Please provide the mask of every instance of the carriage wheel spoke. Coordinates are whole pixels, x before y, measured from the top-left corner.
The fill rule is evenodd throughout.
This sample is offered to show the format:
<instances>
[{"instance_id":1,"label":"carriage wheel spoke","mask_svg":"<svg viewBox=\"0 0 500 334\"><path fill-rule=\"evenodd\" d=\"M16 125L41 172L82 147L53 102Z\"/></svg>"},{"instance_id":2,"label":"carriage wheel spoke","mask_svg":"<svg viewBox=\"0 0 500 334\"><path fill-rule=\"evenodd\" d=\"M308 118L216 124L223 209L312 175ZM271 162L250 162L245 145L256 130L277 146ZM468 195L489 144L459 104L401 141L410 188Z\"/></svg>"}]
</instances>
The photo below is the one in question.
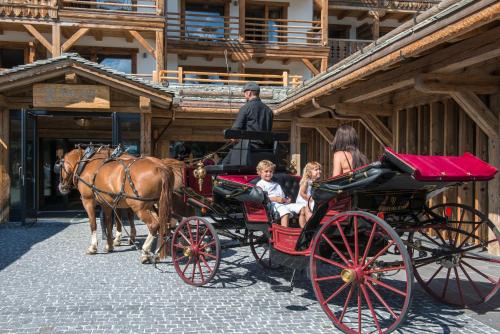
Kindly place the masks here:
<instances>
[{"instance_id":1,"label":"carriage wheel spoke","mask_svg":"<svg viewBox=\"0 0 500 334\"><path fill-rule=\"evenodd\" d=\"M325 234L322 234L322 237L330 246L344 262L347 265L349 265L349 261L347 259L338 249Z\"/></svg>"},{"instance_id":2,"label":"carriage wheel spoke","mask_svg":"<svg viewBox=\"0 0 500 334\"><path fill-rule=\"evenodd\" d=\"M212 241L206 244L202 245L201 244L199 249L204 249L217 243L216 242L215 240Z\"/></svg>"},{"instance_id":3,"label":"carriage wheel spoke","mask_svg":"<svg viewBox=\"0 0 500 334\"><path fill-rule=\"evenodd\" d=\"M391 271L404 269L406 267L403 265L398 265L400 266L387 267L385 268L371 269L367 271L365 271L365 274L375 273L386 272Z\"/></svg>"},{"instance_id":4,"label":"carriage wheel spoke","mask_svg":"<svg viewBox=\"0 0 500 334\"><path fill-rule=\"evenodd\" d=\"M365 268L369 266L371 264L379 257L385 253L395 242L394 240L391 240L388 244L373 257L364 265L363 264L363 268Z\"/></svg>"},{"instance_id":5,"label":"carriage wheel spoke","mask_svg":"<svg viewBox=\"0 0 500 334\"><path fill-rule=\"evenodd\" d=\"M190 245L191 245L191 243L189 239L187 238L183 232L179 230L179 233L186 242Z\"/></svg>"},{"instance_id":6,"label":"carriage wheel spoke","mask_svg":"<svg viewBox=\"0 0 500 334\"><path fill-rule=\"evenodd\" d=\"M480 261L490 262L495 263L500 263L500 260L495 259L491 258L482 257L477 255L471 256L473 255L464 255L461 257L465 258L472 259Z\"/></svg>"},{"instance_id":7,"label":"carriage wheel spoke","mask_svg":"<svg viewBox=\"0 0 500 334\"><path fill-rule=\"evenodd\" d=\"M182 255L184 256L182 256L173 260L176 262L178 262L186 258L186 256Z\"/></svg>"},{"instance_id":8,"label":"carriage wheel spoke","mask_svg":"<svg viewBox=\"0 0 500 334\"><path fill-rule=\"evenodd\" d=\"M209 258L217 259L217 257L211 254L200 251L199 250L199 254L201 254L206 257L211 257Z\"/></svg>"},{"instance_id":9,"label":"carriage wheel spoke","mask_svg":"<svg viewBox=\"0 0 500 334\"><path fill-rule=\"evenodd\" d=\"M188 267L191 262L192 258L190 257L188 261L182 271L183 276L184 275Z\"/></svg>"},{"instance_id":10,"label":"carriage wheel spoke","mask_svg":"<svg viewBox=\"0 0 500 334\"><path fill-rule=\"evenodd\" d=\"M351 282L346 282L339 288L334 292L325 300L321 303L324 305L325 305L329 302L334 298L348 286Z\"/></svg>"},{"instance_id":11,"label":"carriage wheel spoke","mask_svg":"<svg viewBox=\"0 0 500 334\"><path fill-rule=\"evenodd\" d=\"M194 282L194 278L196 269L196 261L197 263L196 259L192 264L193 264L193 267L191 277L191 281Z\"/></svg>"},{"instance_id":12,"label":"carriage wheel spoke","mask_svg":"<svg viewBox=\"0 0 500 334\"><path fill-rule=\"evenodd\" d=\"M364 252L363 257L360 264L363 265L368 255L375 233L377 226L377 224L373 224L372 231L371 229L369 240L368 240L366 248Z\"/></svg>"},{"instance_id":13,"label":"carriage wheel spoke","mask_svg":"<svg viewBox=\"0 0 500 334\"><path fill-rule=\"evenodd\" d=\"M342 226L341 226L339 221L336 221L336 225L337 225L339 231L345 246L352 260L354 258L352 251L346 238L343 230Z\"/></svg>"},{"instance_id":14,"label":"carriage wheel spoke","mask_svg":"<svg viewBox=\"0 0 500 334\"><path fill-rule=\"evenodd\" d=\"M461 208L461 213L460 218L458 222L457 230L458 230L455 235L455 237L453 241L453 243L451 243L451 238L450 241L450 245L452 245L455 247L458 240L462 224L464 215L466 210L463 208Z\"/></svg>"},{"instance_id":15,"label":"carriage wheel spoke","mask_svg":"<svg viewBox=\"0 0 500 334\"><path fill-rule=\"evenodd\" d=\"M183 245L179 243L177 243L173 245L174 247L179 249L183 249L187 246L185 245Z\"/></svg>"},{"instance_id":16,"label":"carriage wheel spoke","mask_svg":"<svg viewBox=\"0 0 500 334\"><path fill-rule=\"evenodd\" d=\"M473 235L474 239L479 239L478 237L473 234L478 230L478 229L481 225L481 223L480 223L476 225L476 226L473 230L461 243L458 247L459 248L461 248Z\"/></svg>"},{"instance_id":17,"label":"carriage wheel spoke","mask_svg":"<svg viewBox=\"0 0 500 334\"><path fill-rule=\"evenodd\" d=\"M360 286L364 297L366 301L370 311L372 315L376 326L379 333L382 333L382 329L381 328L375 311L371 302L371 300L365 287L362 283Z\"/></svg>"},{"instance_id":18,"label":"carriage wheel spoke","mask_svg":"<svg viewBox=\"0 0 500 334\"><path fill-rule=\"evenodd\" d=\"M339 267L343 269L346 269L347 267L341 264L326 258L320 256L316 254L314 254L314 258L322 261L337 267Z\"/></svg>"},{"instance_id":19,"label":"carriage wheel spoke","mask_svg":"<svg viewBox=\"0 0 500 334\"><path fill-rule=\"evenodd\" d=\"M436 271L430 278L426 283L425 281L425 285L428 286L430 283L442 269L443 267L441 264L440 266Z\"/></svg>"},{"instance_id":20,"label":"carriage wheel spoke","mask_svg":"<svg viewBox=\"0 0 500 334\"><path fill-rule=\"evenodd\" d=\"M460 262L459 266L467 278L470 284L478 295L480 296L481 300L484 300L484 297L474 282L466 271L463 267L461 263Z\"/></svg>"},{"instance_id":21,"label":"carriage wheel spoke","mask_svg":"<svg viewBox=\"0 0 500 334\"><path fill-rule=\"evenodd\" d=\"M435 229L433 229L441 241L444 246L447 243L443 238L441 235L440 231L434 228Z\"/></svg>"},{"instance_id":22,"label":"carriage wheel spoke","mask_svg":"<svg viewBox=\"0 0 500 334\"><path fill-rule=\"evenodd\" d=\"M369 276L365 276L366 279L389 290L394 292L404 297L408 296L407 295L407 293L385 283L381 281L376 279Z\"/></svg>"},{"instance_id":23,"label":"carriage wheel spoke","mask_svg":"<svg viewBox=\"0 0 500 334\"><path fill-rule=\"evenodd\" d=\"M355 287L355 285L351 285L348 295L344 304L342 312L339 318L338 318L341 323L346 312L351 298Z\"/></svg>"},{"instance_id":24,"label":"carriage wheel spoke","mask_svg":"<svg viewBox=\"0 0 500 334\"><path fill-rule=\"evenodd\" d=\"M192 231L191 230L192 228L191 224L188 223L186 224L189 235L189 239L190 239L192 243L195 243L195 241L193 237ZM197 221L198 223L198 220Z\"/></svg>"},{"instance_id":25,"label":"carriage wheel spoke","mask_svg":"<svg viewBox=\"0 0 500 334\"><path fill-rule=\"evenodd\" d=\"M327 276L313 279L317 282L322 281L324 281L331 280L340 278L342 276L338 275L335 275L331 276Z\"/></svg>"},{"instance_id":26,"label":"carriage wheel spoke","mask_svg":"<svg viewBox=\"0 0 500 334\"><path fill-rule=\"evenodd\" d=\"M462 260L461 262L465 265L473 270L477 273L481 275L482 276L487 279L494 284L498 283L497 282L489 276L481 272L477 269L471 265L466 262Z\"/></svg>"},{"instance_id":27,"label":"carriage wheel spoke","mask_svg":"<svg viewBox=\"0 0 500 334\"><path fill-rule=\"evenodd\" d=\"M361 333L362 317L362 305L361 290L358 284L357 291L357 295L358 313L358 333Z\"/></svg>"},{"instance_id":28,"label":"carriage wheel spoke","mask_svg":"<svg viewBox=\"0 0 500 334\"><path fill-rule=\"evenodd\" d=\"M202 260L202 261L209 271L209 274L211 274L213 270L212 269L208 263L203 255L200 255L200 257Z\"/></svg>"},{"instance_id":29,"label":"carriage wheel spoke","mask_svg":"<svg viewBox=\"0 0 500 334\"><path fill-rule=\"evenodd\" d=\"M202 235L200 239L198 239L197 244L197 246L199 246L202 240L203 240L207 233L208 229L208 228L205 227L205 228Z\"/></svg>"},{"instance_id":30,"label":"carriage wheel spoke","mask_svg":"<svg viewBox=\"0 0 500 334\"><path fill-rule=\"evenodd\" d=\"M382 297L376 289L375 287L368 283L366 284L368 287L370 289L377 298L389 312L395 319L398 319L398 317L392 309Z\"/></svg>"},{"instance_id":31,"label":"carriage wheel spoke","mask_svg":"<svg viewBox=\"0 0 500 334\"><path fill-rule=\"evenodd\" d=\"M205 280L202 268L201 267L200 261L197 261L198 268L200 272L201 277L201 281L204 281Z\"/></svg>"},{"instance_id":32,"label":"carriage wheel spoke","mask_svg":"<svg viewBox=\"0 0 500 334\"><path fill-rule=\"evenodd\" d=\"M195 244L198 245L199 239L198 241L199 235L199 220L196 220L196 239L194 241Z\"/></svg>"},{"instance_id":33,"label":"carriage wheel spoke","mask_svg":"<svg viewBox=\"0 0 500 334\"><path fill-rule=\"evenodd\" d=\"M443 289L441 297L441 299L445 299L444 298L446 294L447 289L449 281L450 271L451 273L451 268L448 268L447 275L446 274L446 279Z\"/></svg>"},{"instance_id":34,"label":"carriage wheel spoke","mask_svg":"<svg viewBox=\"0 0 500 334\"><path fill-rule=\"evenodd\" d=\"M354 216L354 252L355 250L354 259L354 264L357 265L358 265L359 256L359 252L358 233L358 217L356 216Z\"/></svg>"},{"instance_id":35,"label":"carriage wheel spoke","mask_svg":"<svg viewBox=\"0 0 500 334\"><path fill-rule=\"evenodd\" d=\"M459 294L462 305L466 305L466 303L464 301L463 293L460 281L460 278L457 270L455 266L453 269L454 269L455 278L458 290L459 290Z\"/></svg>"},{"instance_id":36,"label":"carriage wheel spoke","mask_svg":"<svg viewBox=\"0 0 500 334\"><path fill-rule=\"evenodd\" d=\"M437 242L432 238L425 233L426 232L421 232L422 235L430 241L436 245L441 248L443 246Z\"/></svg>"}]
</instances>

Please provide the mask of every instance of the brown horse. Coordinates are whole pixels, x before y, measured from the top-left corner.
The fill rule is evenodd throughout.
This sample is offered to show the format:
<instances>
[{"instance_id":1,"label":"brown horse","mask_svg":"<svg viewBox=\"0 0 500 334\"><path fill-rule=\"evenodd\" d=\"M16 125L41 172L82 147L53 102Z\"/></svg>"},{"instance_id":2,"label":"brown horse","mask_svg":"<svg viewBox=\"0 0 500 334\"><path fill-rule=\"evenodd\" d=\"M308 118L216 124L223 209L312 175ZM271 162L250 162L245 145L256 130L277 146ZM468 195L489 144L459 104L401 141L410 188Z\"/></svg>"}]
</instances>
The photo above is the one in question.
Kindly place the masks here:
<instances>
[{"instance_id":1,"label":"brown horse","mask_svg":"<svg viewBox=\"0 0 500 334\"><path fill-rule=\"evenodd\" d=\"M107 241L105 249L108 253L113 250L111 215L114 208L129 208L148 226L148 235L142 249L141 262L146 262L150 259L151 245L158 230L163 237L170 226L170 221L172 198L172 192L174 179L172 169L168 167L158 159L151 157L144 157L132 159L114 160L104 163L102 156L94 156L88 159L84 159L84 149L76 148L65 155L61 162L61 166L59 190L63 194L67 194L73 185L80 192L83 205L88 215L91 229L91 243L87 250L87 254L95 254L97 250L97 240L95 207L98 203L102 208L106 217ZM84 168L80 172L78 167L82 161L86 163ZM156 214L155 204L159 206Z\"/></svg>"}]
</instances>

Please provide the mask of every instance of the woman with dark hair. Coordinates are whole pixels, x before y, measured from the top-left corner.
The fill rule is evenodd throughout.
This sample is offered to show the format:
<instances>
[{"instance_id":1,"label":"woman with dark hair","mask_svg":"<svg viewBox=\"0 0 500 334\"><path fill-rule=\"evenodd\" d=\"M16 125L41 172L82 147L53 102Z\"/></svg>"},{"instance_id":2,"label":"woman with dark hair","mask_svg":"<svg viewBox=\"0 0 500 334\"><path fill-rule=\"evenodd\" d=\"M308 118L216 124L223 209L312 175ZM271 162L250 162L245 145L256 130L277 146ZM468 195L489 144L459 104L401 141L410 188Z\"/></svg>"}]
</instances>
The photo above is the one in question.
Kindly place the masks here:
<instances>
[{"instance_id":1,"label":"woman with dark hair","mask_svg":"<svg viewBox=\"0 0 500 334\"><path fill-rule=\"evenodd\" d=\"M356 130L351 125L342 125L336 132L332 145L332 149L334 153L333 158L333 177L348 172L361 166L367 164L367 159L365 155L359 151L359 142Z\"/></svg>"}]
</instances>

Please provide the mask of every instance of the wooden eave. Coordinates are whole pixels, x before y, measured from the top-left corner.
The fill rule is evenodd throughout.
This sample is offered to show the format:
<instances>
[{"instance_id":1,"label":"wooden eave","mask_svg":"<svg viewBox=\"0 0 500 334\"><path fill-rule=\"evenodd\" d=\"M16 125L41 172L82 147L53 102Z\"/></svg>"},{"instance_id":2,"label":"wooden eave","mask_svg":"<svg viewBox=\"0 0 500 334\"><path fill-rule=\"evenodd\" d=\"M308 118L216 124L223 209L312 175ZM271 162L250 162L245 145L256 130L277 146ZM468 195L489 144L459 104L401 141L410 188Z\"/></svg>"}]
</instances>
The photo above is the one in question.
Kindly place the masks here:
<instances>
[{"instance_id":1,"label":"wooden eave","mask_svg":"<svg viewBox=\"0 0 500 334\"><path fill-rule=\"evenodd\" d=\"M78 27L100 28L107 29L136 29L140 28L140 30L162 30L165 26L165 17L159 15L149 14L140 14L136 13L132 14L122 13L124 14L108 13L96 13L84 11L66 10L59 10L59 17L62 26L74 24L78 24Z\"/></svg>"}]
</instances>

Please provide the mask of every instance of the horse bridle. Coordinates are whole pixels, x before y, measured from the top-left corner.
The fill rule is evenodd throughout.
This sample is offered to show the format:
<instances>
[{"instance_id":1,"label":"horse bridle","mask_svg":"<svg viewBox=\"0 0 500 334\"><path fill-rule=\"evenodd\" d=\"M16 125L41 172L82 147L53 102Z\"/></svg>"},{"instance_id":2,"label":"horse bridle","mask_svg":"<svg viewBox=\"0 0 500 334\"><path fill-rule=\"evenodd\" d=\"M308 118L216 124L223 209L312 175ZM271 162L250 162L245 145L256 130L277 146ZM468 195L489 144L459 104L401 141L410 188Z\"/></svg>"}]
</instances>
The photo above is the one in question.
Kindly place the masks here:
<instances>
[{"instance_id":1,"label":"horse bridle","mask_svg":"<svg viewBox=\"0 0 500 334\"><path fill-rule=\"evenodd\" d=\"M60 158L55 162L54 167L54 171L55 173L59 173L59 183L64 187L68 187L69 189L77 187L76 186L75 178L76 176L76 168L81 161L82 157L81 156L74 167L68 162L71 168L69 169L74 169L73 173L71 173L67 170L65 166L65 162L64 158ZM64 171L67 175L66 179L70 179L71 176L71 182L63 182L66 181L64 177L62 171Z\"/></svg>"}]
</instances>

